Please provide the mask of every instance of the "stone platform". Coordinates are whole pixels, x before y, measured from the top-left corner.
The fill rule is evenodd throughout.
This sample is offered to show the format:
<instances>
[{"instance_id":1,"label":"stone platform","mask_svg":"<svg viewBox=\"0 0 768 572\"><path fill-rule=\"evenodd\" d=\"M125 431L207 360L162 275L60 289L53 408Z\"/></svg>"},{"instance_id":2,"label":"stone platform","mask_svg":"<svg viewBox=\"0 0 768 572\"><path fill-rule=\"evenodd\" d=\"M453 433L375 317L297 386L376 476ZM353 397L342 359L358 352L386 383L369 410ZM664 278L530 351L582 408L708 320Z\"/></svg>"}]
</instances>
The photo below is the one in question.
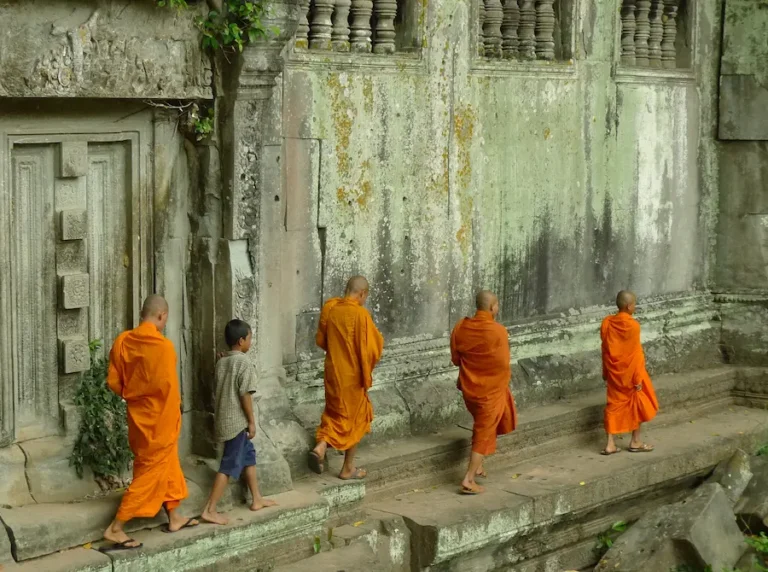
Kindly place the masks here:
<instances>
[{"instance_id":1,"label":"stone platform","mask_svg":"<svg viewBox=\"0 0 768 572\"><path fill-rule=\"evenodd\" d=\"M8 570L84 571L89 570L233 570L336 571L342 562L346 570L502 570L580 569L597 562L596 537L617 520L633 520L650 507L684 496L720 462L739 448L751 451L768 441L768 411L749 406L766 387L763 370L725 367L682 375L659 376L655 381L663 412L648 427L646 438L658 447L653 453L600 456L602 392L520 412L519 430L499 441L499 453L487 460L487 493L472 498L456 494L469 448L470 429L461 426L436 434L360 447L360 463L370 471L365 482L343 482L334 477L342 458L330 452L331 471L296 482L295 490L275 496L280 507L253 513L240 505L229 512L231 523L224 527L206 525L168 535L153 529L160 521L140 522L134 536L145 544L141 550L105 555L82 547L44 556L42 551L52 552L97 539L103 528L99 509L108 519L114 507L105 500L65 505L39 505L39 514L28 514L30 509L0 509L0 515L10 534L9 542L0 541L0 560ZM750 397L737 392L748 385ZM9 556L12 545L18 563ZM202 500L207 491L198 486Z\"/></svg>"}]
</instances>

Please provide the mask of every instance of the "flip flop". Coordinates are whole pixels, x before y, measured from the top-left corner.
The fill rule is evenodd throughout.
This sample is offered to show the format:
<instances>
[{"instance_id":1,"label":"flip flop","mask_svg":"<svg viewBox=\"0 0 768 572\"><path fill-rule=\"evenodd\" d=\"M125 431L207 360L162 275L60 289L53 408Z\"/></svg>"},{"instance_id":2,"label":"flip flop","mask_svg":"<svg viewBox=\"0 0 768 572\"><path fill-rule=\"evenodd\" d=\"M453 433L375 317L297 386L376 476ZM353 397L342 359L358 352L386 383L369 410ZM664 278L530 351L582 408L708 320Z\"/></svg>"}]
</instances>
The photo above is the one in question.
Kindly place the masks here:
<instances>
[{"instance_id":1,"label":"flip flop","mask_svg":"<svg viewBox=\"0 0 768 572\"><path fill-rule=\"evenodd\" d=\"M319 455L313 450L308 452L308 465L311 470L317 474L322 474L325 469L324 463L324 459L321 459Z\"/></svg>"},{"instance_id":2,"label":"flip flop","mask_svg":"<svg viewBox=\"0 0 768 572\"><path fill-rule=\"evenodd\" d=\"M134 539L130 538L122 543L114 543L107 546L103 546L98 549L101 552L106 554L106 553L123 550L131 550L140 548L144 545L141 543L135 546L128 546L128 544L134 542L138 542Z\"/></svg>"},{"instance_id":3,"label":"flip flop","mask_svg":"<svg viewBox=\"0 0 768 572\"><path fill-rule=\"evenodd\" d=\"M357 468L353 476L347 477L342 477L339 474L338 478L342 480L363 480L367 475L367 471L361 468Z\"/></svg>"},{"instance_id":4,"label":"flip flop","mask_svg":"<svg viewBox=\"0 0 768 572\"><path fill-rule=\"evenodd\" d=\"M614 451L610 452L605 449L600 452L600 455L606 456L610 456L611 455L616 454L622 451L622 449L620 448L618 448Z\"/></svg>"},{"instance_id":5,"label":"flip flop","mask_svg":"<svg viewBox=\"0 0 768 572\"><path fill-rule=\"evenodd\" d=\"M631 453L639 453L650 452L654 450L654 446L643 443L640 447L629 447L628 450Z\"/></svg>"},{"instance_id":6,"label":"flip flop","mask_svg":"<svg viewBox=\"0 0 768 572\"><path fill-rule=\"evenodd\" d=\"M486 478L488 477L487 473L483 468L482 472L478 473L476 473L475 478Z\"/></svg>"},{"instance_id":7,"label":"flip flop","mask_svg":"<svg viewBox=\"0 0 768 572\"><path fill-rule=\"evenodd\" d=\"M190 517L179 529L172 531L169 524L167 524L161 528L161 531L165 533L174 533L178 532L183 529L188 528L192 528L198 526L199 522L193 524L192 521L196 519Z\"/></svg>"},{"instance_id":8,"label":"flip flop","mask_svg":"<svg viewBox=\"0 0 768 572\"><path fill-rule=\"evenodd\" d=\"M460 490L460 494L467 495L477 495L482 493L486 490L482 487L476 486L473 488L463 486Z\"/></svg>"}]
</instances>

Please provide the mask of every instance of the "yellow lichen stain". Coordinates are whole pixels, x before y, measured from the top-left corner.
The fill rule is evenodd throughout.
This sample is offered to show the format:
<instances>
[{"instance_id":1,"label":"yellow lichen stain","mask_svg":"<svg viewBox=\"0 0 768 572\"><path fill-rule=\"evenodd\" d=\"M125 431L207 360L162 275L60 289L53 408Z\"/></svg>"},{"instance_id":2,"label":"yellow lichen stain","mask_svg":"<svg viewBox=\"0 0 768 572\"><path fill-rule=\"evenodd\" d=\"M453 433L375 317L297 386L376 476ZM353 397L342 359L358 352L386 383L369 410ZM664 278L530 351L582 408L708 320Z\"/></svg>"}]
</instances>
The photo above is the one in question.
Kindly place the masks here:
<instances>
[{"instance_id":1,"label":"yellow lichen stain","mask_svg":"<svg viewBox=\"0 0 768 572\"><path fill-rule=\"evenodd\" d=\"M470 187L472 171L470 149L477 119L476 113L470 105L462 105L456 110L454 118L454 131L456 143L458 166L458 181L461 189L466 190Z\"/></svg>"},{"instance_id":2,"label":"yellow lichen stain","mask_svg":"<svg viewBox=\"0 0 768 572\"><path fill-rule=\"evenodd\" d=\"M549 139L551 135L551 131L549 128L545 128L544 131L544 140L548 140Z\"/></svg>"},{"instance_id":3,"label":"yellow lichen stain","mask_svg":"<svg viewBox=\"0 0 768 572\"><path fill-rule=\"evenodd\" d=\"M363 80L363 85L362 89L364 101L364 108L367 115L372 115L373 111L373 81L371 77L365 77Z\"/></svg>"},{"instance_id":4,"label":"yellow lichen stain","mask_svg":"<svg viewBox=\"0 0 768 572\"><path fill-rule=\"evenodd\" d=\"M351 207L355 204L362 210L367 210L373 196L373 186L369 179L369 174L371 165L370 160L364 160L360 166L360 172L355 185L351 188L344 186L337 187L337 198L339 202Z\"/></svg>"},{"instance_id":5,"label":"yellow lichen stain","mask_svg":"<svg viewBox=\"0 0 768 572\"><path fill-rule=\"evenodd\" d=\"M328 76L327 83L331 98L331 115L335 133L336 143L335 149L336 153L338 176L341 180L349 178L350 173L351 160L349 153L353 124L357 113L348 96L344 93L346 88L341 83L340 74L333 73Z\"/></svg>"},{"instance_id":6,"label":"yellow lichen stain","mask_svg":"<svg viewBox=\"0 0 768 572\"><path fill-rule=\"evenodd\" d=\"M473 202L473 198L465 193L460 196L459 215L462 223L456 234L456 238L465 260L469 258L470 248L472 240L471 233Z\"/></svg>"},{"instance_id":7,"label":"yellow lichen stain","mask_svg":"<svg viewBox=\"0 0 768 572\"><path fill-rule=\"evenodd\" d=\"M295 41L295 48L304 50L308 49L308 40L304 39L299 39Z\"/></svg>"}]
</instances>

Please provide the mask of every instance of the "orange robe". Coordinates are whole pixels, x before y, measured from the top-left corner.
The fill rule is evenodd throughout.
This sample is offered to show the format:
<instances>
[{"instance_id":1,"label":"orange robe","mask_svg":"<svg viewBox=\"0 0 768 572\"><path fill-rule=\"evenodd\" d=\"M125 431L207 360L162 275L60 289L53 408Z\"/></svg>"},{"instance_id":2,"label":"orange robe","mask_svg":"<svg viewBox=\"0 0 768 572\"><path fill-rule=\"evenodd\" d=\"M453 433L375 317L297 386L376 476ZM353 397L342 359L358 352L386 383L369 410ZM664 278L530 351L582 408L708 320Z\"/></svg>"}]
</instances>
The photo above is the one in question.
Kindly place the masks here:
<instances>
[{"instance_id":1,"label":"orange robe","mask_svg":"<svg viewBox=\"0 0 768 572\"><path fill-rule=\"evenodd\" d=\"M516 428L517 420L516 408L509 386L511 377L510 354L507 332L503 326L495 321L492 314L486 311L478 311L473 318L465 318L456 325L451 336L451 355L453 364L459 367L458 388L462 393L466 406L473 418L472 452L487 455L495 453L497 436L509 433Z\"/></svg>"},{"instance_id":2,"label":"orange robe","mask_svg":"<svg viewBox=\"0 0 768 572\"><path fill-rule=\"evenodd\" d=\"M604 319L601 328L603 374L607 387L607 404L604 414L605 429L608 434L628 433L638 429L641 423L649 421L654 418L658 410L658 404L654 388L645 366L645 359L640 340L640 325L632 316L625 312L620 312ZM636 385L642 385L642 389L637 392Z\"/></svg>"},{"instance_id":3,"label":"orange robe","mask_svg":"<svg viewBox=\"0 0 768 572\"><path fill-rule=\"evenodd\" d=\"M176 354L172 343L160 333L152 323L144 322L135 329L124 332L116 339L110 353L108 384L111 390L123 397L127 404L129 444L134 454L133 479L124 496L117 514L117 520L126 521L138 517L154 517L164 504L168 510L175 509L188 493L178 454L178 442L181 426L181 399L176 366Z\"/></svg>"},{"instance_id":4,"label":"orange robe","mask_svg":"<svg viewBox=\"0 0 768 572\"><path fill-rule=\"evenodd\" d=\"M370 430L373 412L367 392L372 386L372 371L383 353L383 338L375 326L369 313L357 300L349 298L335 298L326 302L321 313L316 339L317 345L326 351L324 380L325 388L325 407L316 435L317 441L325 441L336 450L345 451L356 445Z\"/></svg>"}]
</instances>

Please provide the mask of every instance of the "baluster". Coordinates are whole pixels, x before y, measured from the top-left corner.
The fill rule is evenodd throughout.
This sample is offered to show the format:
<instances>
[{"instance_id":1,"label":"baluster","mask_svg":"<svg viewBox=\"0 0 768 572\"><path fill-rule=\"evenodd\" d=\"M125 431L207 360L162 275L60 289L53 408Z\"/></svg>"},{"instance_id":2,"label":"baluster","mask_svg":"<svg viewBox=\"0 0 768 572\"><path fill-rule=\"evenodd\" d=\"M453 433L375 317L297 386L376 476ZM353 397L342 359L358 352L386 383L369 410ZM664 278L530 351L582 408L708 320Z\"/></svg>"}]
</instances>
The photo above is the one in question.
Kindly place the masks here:
<instances>
[{"instance_id":1,"label":"baluster","mask_svg":"<svg viewBox=\"0 0 768 572\"><path fill-rule=\"evenodd\" d=\"M485 13L484 0L478 0L479 8L479 15L478 19L479 23L478 32L478 45L477 47L479 56L484 56L484 40L483 27L485 19Z\"/></svg>"},{"instance_id":2,"label":"baluster","mask_svg":"<svg viewBox=\"0 0 768 572\"><path fill-rule=\"evenodd\" d=\"M662 66L665 68L673 68L677 67L675 42L677 31L676 20L678 12L678 0L665 0L664 27L663 37L661 45L661 52Z\"/></svg>"},{"instance_id":3,"label":"baluster","mask_svg":"<svg viewBox=\"0 0 768 572\"><path fill-rule=\"evenodd\" d=\"M351 10L352 20L350 38L352 51L357 52L371 52L371 18L373 3L371 0L351 0Z\"/></svg>"},{"instance_id":4,"label":"baluster","mask_svg":"<svg viewBox=\"0 0 768 572\"><path fill-rule=\"evenodd\" d=\"M334 0L314 0L314 11L310 31L310 49L327 50L331 50L331 38L332 26L331 17L334 7Z\"/></svg>"},{"instance_id":5,"label":"baluster","mask_svg":"<svg viewBox=\"0 0 768 572\"><path fill-rule=\"evenodd\" d=\"M333 27L331 39L333 50L341 52L347 52L350 50L349 33L349 15L351 4L351 0L335 0L335 6L332 18Z\"/></svg>"},{"instance_id":6,"label":"baluster","mask_svg":"<svg viewBox=\"0 0 768 572\"><path fill-rule=\"evenodd\" d=\"M664 4L662 0L653 0L649 19L650 23L650 33L648 43L649 66L653 68L661 68L661 43L663 35L663 24L662 20Z\"/></svg>"},{"instance_id":7,"label":"baluster","mask_svg":"<svg viewBox=\"0 0 768 572\"><path fill-rule=\"evenodd\" d=\"M636 59L636 65L646 67L649 65L648 52L648 42L650 31L649 13L651 4L650 0L637 0L636 23L635 41Z\"/></svg>"},{"instance_id":8,"label":"baluster","mask_svg":"<svg viewBox=\"0 0 768 572\"><path fill-rule=\"evenodd\" d=\"M306 49L308 46L308 39L309 27L308 14L310 7L310 0L300 0L299 5L299 20L295 37L295 47Z\"/></svg>"},{"instance_id":9,"label":"baluster","mask_svg":"<svg viewBox=\"0 0 768 572\"><path fill-rule=\"evenodd\" d=\"M535 59L535 50L536 46L535 33L535 26L536 14L534 0L519 0L520 24L518 33L519 39L519 55L520 59L529 60Z\"/></svg>"},{"instance_id":10,"label":"baluster","mask_svg":"<svg viewBox=\"0 0 768 572\"><path fill-rule=\"evenodd\" d=\"M485 11L483 28L484 44L484 52L487 57L501 57L502 53L502 40L501 27L503 20L503 14L501 0L485 0Z\"/></svg>"},{"instance_id":11,"label":"baluster","mask_svg":"<svg viewBox=\"0 0 768 572\"><path fill-rule=\"evenodd\" d=\"M538 59L547 60L553 60L555 56L554 30L555 26L554 0L540 0L537 5L536 14L535 34L536 40L536 55Z\"/></svg>"},{"instance_id":12,"label":"baluster","mask_svg":"<svg viewBox=\"0 0 768 572\"><path fill-rule=\"evenodd\" d=\"M635 0L624 0L622 7L621 18L621 64L633 66L636 64L635 49L635 44L634 39L636 26L635 19Z\"/></svg>"},{"instance_id":13,"label":"baluster","mask_svg":"<svg viewBox=\"0 0 768 572\"><path fill-rule=\"evenodd\" d=\"M394 21L397 11L397 4L396 0L374 0L374 11L376 15L376 32L373 50L376 53L384 53L386 54L395 52L395 34Z\"/></svg>"},{"instance_id":14,"label":"baluster","mask_svg":"<svg viewBox=\"0 0 768 572\"><path fill-rule=\"evenodd\" d=\"M519 42L517 33L520 17L519 8L516 0L505 0L503 7L503 20L501 28L502 36L502 45L503 57L510 59L517 59Z\"/></svg>"}]
</instances>

